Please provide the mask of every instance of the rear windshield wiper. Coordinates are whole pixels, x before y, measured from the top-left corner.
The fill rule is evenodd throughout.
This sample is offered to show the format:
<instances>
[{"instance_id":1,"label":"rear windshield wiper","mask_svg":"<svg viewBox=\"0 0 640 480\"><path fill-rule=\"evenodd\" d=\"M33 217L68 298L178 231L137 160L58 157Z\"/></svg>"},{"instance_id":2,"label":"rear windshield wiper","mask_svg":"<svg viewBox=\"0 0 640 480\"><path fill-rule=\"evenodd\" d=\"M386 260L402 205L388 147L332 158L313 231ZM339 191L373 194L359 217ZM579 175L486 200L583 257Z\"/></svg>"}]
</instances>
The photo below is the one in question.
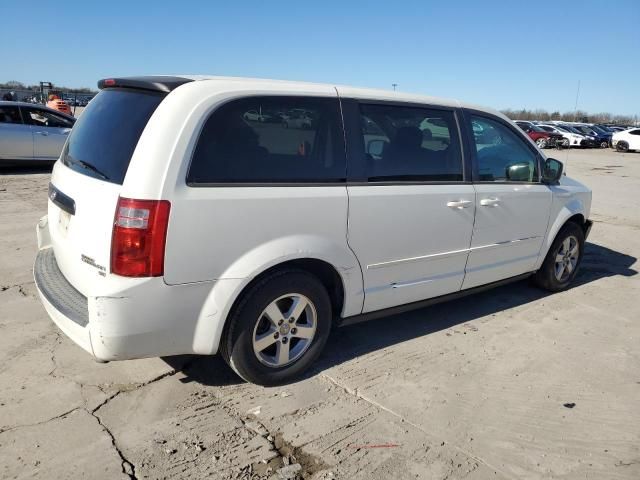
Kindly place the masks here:
<instances>
[{"instance_id":1,"label":"rear windshield wiper","mask_svg":"<svg viewBox=\"0 0 640 480\"><path fill-rule=\"evenodd\" d=\"M70 162L80 166L95 173L99 176L104 180L110 180L109 177L96 167L93 165L87 162L81 160L75 159L74 159Z\"/></svg>"}]
</instances>

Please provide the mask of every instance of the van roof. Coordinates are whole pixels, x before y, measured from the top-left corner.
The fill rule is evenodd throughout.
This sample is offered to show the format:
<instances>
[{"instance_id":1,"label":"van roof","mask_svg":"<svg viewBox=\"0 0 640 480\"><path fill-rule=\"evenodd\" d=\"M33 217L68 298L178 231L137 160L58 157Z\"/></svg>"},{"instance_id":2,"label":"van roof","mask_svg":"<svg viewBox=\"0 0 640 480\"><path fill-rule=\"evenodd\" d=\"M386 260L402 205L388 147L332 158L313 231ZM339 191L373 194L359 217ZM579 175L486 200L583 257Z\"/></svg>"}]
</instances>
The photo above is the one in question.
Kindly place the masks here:
<instances>
[{"instance_id":1,"label":"van roof","mask_svg":"<svg viewBox=\"0 0 640 480\"><path fill-rule=\"evenodd\" d=\"M100 89L121 86L169 92L190 81L205 82L215 82L216 89L220 89L220 83L228 83L230 88L242 86L244 88L253 86L257 88L276 83L280 87L289 88L293 91L304 91L312 94L316 89L318 93L326 92L326 88L335 88L341 97L422 103L442 106L471 108L492 113L501 117L506 118L503 114L493 109L459 101L459 100L380 89L363 88L333 84L283 80L240 77L197 75L155 75L151 76L127 77L104 79L97 82Z\"/></svg>"}]
</instances>

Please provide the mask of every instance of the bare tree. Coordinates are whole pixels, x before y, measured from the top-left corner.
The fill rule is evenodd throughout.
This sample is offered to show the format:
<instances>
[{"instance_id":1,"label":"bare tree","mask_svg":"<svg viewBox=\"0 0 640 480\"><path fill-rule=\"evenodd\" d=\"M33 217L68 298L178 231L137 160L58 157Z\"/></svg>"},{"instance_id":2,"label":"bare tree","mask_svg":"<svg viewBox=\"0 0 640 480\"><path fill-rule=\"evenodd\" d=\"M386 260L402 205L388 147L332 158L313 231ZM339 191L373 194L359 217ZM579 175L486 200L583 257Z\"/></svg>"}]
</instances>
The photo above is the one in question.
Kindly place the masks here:
<instances>
[{"instance_id":1,"label":"bare tree","mask_svg":"<svg viewBox=\"0 0 640 480\"><path fill-rule=\"evenodd\" d=\"M513 120L528 120L541 121L558 120L571 122L576 121L588 123L613 123L627 125L636 123L633 117L628 115L615 115L608 112L603 112L592 114L581 110L562 112L556 111L549 113L548 111L541 109L530 110L526 109L516 110L510 109L506 109L501 112Z\"/></svg>"}]
</instances>

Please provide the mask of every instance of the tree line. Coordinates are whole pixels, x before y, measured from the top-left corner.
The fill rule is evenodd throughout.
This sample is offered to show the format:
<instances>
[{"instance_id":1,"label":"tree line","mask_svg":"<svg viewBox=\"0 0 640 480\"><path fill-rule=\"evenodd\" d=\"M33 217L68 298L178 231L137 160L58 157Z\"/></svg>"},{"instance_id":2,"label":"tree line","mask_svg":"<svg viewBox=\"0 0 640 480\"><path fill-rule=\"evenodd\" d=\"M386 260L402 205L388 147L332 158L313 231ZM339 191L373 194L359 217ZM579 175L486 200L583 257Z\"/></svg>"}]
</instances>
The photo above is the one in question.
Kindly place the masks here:
<instances>
[{"instance_id":1,"label":"tree line","mask_svg":"<svg viewBox=\"0 0 640 480\"><path fill-rule=\"evenodd\" d=\"M11 90L17 90L39 92L40 90L40 85L26 85L18 81L13 80L5 83L0 83L0 89ZM55 90L67 93L96 94L96 91L89 88L84 87L80 88L71 88L63 86L55 86L54 88Z\"/></svg>"},{"instance_id":2,"label":"tree line","mask_svg":"<svg viewBox=\"0 0 640 480\"><path fill-rule=\"evenodd\" d=\"M513 120L532 120L545 121L554 120L572 122L597 123L609 123L626 125L635 124L638 120L638 116L612 114L607 112L594 113L590 113L580 110L562 113L558 111L550 112L542 109L530 110L524 109L518 110L506 109L501 112Z\"/></svg>"}]
</instances>

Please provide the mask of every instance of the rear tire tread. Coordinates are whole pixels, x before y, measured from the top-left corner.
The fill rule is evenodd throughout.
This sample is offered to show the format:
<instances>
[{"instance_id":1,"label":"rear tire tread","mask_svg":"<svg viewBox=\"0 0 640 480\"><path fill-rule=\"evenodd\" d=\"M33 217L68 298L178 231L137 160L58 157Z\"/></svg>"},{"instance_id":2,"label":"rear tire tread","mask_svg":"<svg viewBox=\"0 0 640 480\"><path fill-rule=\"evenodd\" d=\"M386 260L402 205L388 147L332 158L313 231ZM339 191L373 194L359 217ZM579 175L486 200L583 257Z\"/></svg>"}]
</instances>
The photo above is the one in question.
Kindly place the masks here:
<instances>
[{"instance_id":1,"label":"rear tire tread","mask_svg":"<svg viewBox=\"0 0 640 480\"><path fill-rule=\"evenodd\" d=\"M260 280L243 293L241 299L231 312L222 335L220 346L220 354L229 366L245 381L265 386L279 385L290 381L302 374L318 356L322 350L328 338L332 325L332 318L331 301L325 287L316 276L303 270L288 268L271 273ZM259 366L253 372L249 366L253 363L253 352L242 351L242 345L238 345L240 337L249 324L257 319L242 317L245 311L254 307L256 302L267 288L275 288L290 282L292 286L285 289L295 289L302 285L302 291L306 288L316 289L315 295L310 296L316 308L318 315L317 335L308 351L297 360L291 364L281 368L268 370ZM239 360L234 362L234 357Z\"/></svg>"}]
</instances>

